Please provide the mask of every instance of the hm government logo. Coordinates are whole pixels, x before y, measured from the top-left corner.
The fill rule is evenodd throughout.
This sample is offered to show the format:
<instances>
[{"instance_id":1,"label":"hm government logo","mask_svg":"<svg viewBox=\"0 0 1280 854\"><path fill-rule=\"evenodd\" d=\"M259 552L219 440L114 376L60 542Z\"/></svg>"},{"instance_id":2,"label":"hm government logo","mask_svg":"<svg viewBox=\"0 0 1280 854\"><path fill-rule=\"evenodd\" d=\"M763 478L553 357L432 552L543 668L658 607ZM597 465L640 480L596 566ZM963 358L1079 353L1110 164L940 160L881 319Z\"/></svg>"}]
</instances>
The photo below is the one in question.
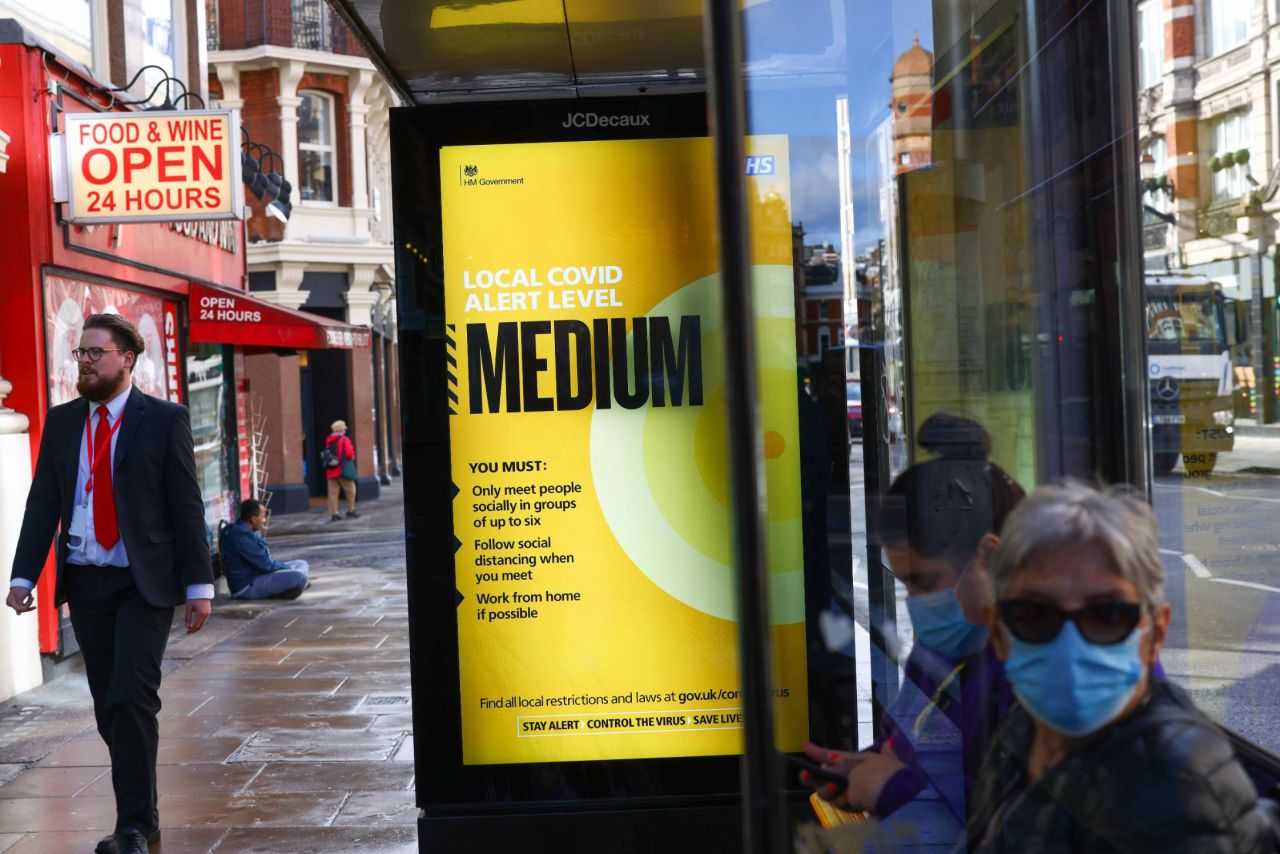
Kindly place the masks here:
<instances>
[{"instance_id":1,"label":"hm government logo","mask_svg":"<svg viewBox=\"0 0 1280 854\"><path fill-rule=\"evenodd\" d=\"M465 187L508 185L520 185L525 183L524 177L489 178L479 176L479 166L475 164L459 165L459 185Z\"/></svg>"}]
</instances>

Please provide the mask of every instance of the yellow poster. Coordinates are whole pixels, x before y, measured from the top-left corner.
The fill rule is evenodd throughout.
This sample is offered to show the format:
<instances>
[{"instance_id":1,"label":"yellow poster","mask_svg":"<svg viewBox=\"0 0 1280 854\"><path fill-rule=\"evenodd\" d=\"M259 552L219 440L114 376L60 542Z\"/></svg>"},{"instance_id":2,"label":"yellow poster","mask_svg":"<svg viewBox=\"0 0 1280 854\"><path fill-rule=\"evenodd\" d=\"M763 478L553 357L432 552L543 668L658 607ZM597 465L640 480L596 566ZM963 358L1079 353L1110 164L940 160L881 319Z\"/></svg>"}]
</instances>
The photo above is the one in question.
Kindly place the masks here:
<instances>
[{"instance_id":1,"label":"yellow poster","mask_svg":"<svg viewBox=\"0 0 1280 854\"><path fill-rule=\"evenodd\" d=\"M479 764L712 755L741 752L742 721L733 584L733 560L712 148L706 138L445 147L441 155L452 479L455 485L456 576L464 763ZM788 151L785 136L748 138L747 161L769 514L769 562L777 738L780 748L797 751L808 733L803 597L803 568Z\"/></svg>"}]
</instances>

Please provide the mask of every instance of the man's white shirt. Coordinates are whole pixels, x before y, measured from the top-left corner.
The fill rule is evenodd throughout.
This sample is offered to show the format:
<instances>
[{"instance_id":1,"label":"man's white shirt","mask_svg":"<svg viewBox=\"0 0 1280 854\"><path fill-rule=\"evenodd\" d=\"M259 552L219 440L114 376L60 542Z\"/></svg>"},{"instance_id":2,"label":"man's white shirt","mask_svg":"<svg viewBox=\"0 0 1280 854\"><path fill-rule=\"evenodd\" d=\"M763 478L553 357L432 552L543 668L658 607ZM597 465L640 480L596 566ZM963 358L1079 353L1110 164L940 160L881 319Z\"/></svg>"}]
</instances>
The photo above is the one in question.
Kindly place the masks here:
<instances>
[{"instance_id":1,"label":"man's white shirt","mask_svg":"<svg viewBox=\"0 0 1280 854\"><path fill-rule=\"evenodd\" d=\"M88 482L92 462L90 456L92 447L88 433L96 434L100 417L98 409L101 404L90 402L89 430L81 432L81 444L77 477L73 495L76 503L85 507L87 523L84 549L70 550L67 559L67 564L127 567L129 562L122 536L109 550L97 542L94 526L92 492L85 494L85 487ZM111 434L108 461L111 466L114 481L115 453L120 431L117 426L133 388L131 384L124 391L106 403L109 428L115 428ZM187 599L213 599L214 587L210 584L192 584L186 588ZM13 578L10 585L30 588L35 585L26 578Z\"/></svg>"}]
</instances>

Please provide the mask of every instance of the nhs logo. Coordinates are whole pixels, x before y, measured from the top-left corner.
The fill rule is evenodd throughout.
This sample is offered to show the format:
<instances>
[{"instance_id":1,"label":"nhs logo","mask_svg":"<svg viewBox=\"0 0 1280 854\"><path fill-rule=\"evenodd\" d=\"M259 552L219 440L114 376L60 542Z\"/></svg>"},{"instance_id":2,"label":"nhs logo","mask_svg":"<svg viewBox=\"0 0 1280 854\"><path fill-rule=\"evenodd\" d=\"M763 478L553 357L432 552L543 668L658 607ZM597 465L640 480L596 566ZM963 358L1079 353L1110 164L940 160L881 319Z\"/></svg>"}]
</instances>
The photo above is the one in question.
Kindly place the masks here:
<instances>
[{"instance_id":1,"label":"nhs logo","mask_svg":"<svg viewBox=\"0 0 1280 854\"><path fill-rule=\"evenodd\" d=\"M770 155L764 155L756 156L748 155L745 161L745 174L749 176L763 176L775 174L774 156Z\"/></svg>"}]
</instances>

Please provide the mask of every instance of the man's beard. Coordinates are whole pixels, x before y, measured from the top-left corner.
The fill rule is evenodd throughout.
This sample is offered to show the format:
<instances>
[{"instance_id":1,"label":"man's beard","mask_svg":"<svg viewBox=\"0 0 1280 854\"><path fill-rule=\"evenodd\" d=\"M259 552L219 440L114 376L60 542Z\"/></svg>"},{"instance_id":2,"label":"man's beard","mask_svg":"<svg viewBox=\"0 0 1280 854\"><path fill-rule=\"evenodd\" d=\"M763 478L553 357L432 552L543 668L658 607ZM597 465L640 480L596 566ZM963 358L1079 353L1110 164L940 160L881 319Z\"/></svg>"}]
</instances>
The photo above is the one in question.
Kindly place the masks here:
<instances>
[{"instance_id":1,"label":"man's beard","mask_svg":"<svg viewBox=\"0 0 1280 854\"><path fill-rule=\"evenodd\" d=\"M122 368L114 377L108 377L96 372L88 374L82 372L77 382L77 392L83 397L94 402L105 402L118 386L125 372Z\"/></svg>"}]
</instances>

